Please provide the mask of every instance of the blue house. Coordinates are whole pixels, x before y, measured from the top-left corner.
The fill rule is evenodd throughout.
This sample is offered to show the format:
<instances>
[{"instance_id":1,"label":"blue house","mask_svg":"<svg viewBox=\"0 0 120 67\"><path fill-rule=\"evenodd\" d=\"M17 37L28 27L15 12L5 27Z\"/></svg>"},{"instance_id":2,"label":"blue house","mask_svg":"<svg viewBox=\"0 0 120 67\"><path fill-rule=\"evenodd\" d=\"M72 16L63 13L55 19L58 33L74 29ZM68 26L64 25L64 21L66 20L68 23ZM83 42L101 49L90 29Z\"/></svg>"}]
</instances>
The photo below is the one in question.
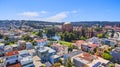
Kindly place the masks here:
<instances>
[{"instance_id":1,"label":"blue house","mask_svg":"<svg viewBox=\"0 0 120 67\"><path fill-rule=\"evenodd\" d=\"M112 56L114 61L118 63L120 63L120 47L117 47L110 52L110 53Z\"/></svg>"},{"instance_id":2,"label":"blue house","mask_svg":"<svg viewBox=\"0 0 120 67\"><path fill-rule=\"evenodd\" d=\"M101 43L109 46L113 46L113 48L116 44L116 42L112 40L108 39L103 39L102 38Z\"/></svg>"}]
</instances>

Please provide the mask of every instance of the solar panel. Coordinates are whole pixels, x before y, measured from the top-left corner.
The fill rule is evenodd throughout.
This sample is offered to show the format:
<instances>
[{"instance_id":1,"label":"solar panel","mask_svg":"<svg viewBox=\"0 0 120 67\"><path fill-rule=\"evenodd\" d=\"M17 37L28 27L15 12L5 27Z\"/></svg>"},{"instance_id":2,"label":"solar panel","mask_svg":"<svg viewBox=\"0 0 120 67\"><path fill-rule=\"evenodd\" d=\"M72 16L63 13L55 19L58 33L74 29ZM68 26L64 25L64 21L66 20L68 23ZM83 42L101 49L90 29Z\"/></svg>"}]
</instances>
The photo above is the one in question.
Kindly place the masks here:
<instances>
[{"instance_id":1,"label":"solar panel","mask_svg":"<svg viewBox=\"0 0 120 67\"><path fill-rule=\"evenodd\" d=\"M102 62L97 62L96 64L91 67L98 67L101 63Z\"/></svg>"}]
</instances>

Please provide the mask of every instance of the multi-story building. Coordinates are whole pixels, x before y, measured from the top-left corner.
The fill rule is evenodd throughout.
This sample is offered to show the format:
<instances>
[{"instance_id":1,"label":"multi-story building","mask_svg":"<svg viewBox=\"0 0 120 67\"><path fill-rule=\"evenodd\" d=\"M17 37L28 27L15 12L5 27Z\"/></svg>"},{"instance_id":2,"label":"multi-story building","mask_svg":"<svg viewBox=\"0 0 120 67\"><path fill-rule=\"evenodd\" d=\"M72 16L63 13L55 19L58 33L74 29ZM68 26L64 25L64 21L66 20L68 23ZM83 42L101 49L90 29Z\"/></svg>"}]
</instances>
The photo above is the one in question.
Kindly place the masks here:
<instances>
[{"instance_id":1,"label":"multi-story building","mask_svg":"<svg viewBox=\"0 0 120 67\"><path fill-rule=\"evenodd\" d=\"M92 55L91 55L87 53L82 53L72 58L73 60L73 64L74 62L75 67L107 67L109 62L109 61L99 57Z\"/></svg>"},{"instance_id":2,"label":"multi-story building","mask_svg":"<svg viewBox=\"0 0 120 67\"><path fill-rule=\"evenodd\" d=\"M110 49L112 48L107 45L103 45L103 46L98 47L95 54L96 54L96 55L101 57L104 52L109 50Z\"/></svg>"},{"instance_id":3,"label":"multi-story building","mask_svg":"<svg viewBox=\"0 0 120 67\"><path fill-rule=\"evenodd\" d=\"M5 45L1 43L0 46L0 57L4 56L4 49Z\"/></svg>"},{"instance_id":4,"label":"multi-story building","mask_svg":"<svg viewBox=\"0 0 120 67\"><path fill-rule=\"evenodd\" d=\"M56 54L56 51L55 50L48 47L40 46L42 47L37 47L36 49L37 55L41 58L41 62L44 62L42 63L49 61L49 60L51 56Z\"/></svg>"},{"instance_id":5,"label":"multi-story building","mask_svg":"<svg viewBox=\"0 0 120 67\"><path fill-rule=\"evenodd\" d=\"M118 63L120 63L120 47L117 47L113 49L110 53L112 56L114 61Z\"/></svg>"},{"instance_id":6,"label":"multi-story building","mask_svg":"<svg viewBox=\"0 0 120 67\"><path fill-rule=\"evenodd\" d=\"M34 67L32 56L30 55L29 51L25 50L20 51L17 53L19 53L18 57L20 61L22 67Z\"/></svg>"},{"instance_id":7,"label":"multi-story building","mask_svg":"<svg viewBox=\"0 0 120 67\"><path fill-rule=\"evenodd\" d=\"M94 52L95 48L96 48L100 46L98 44L94 44L90 43L92 44L86 43L82 44L81 47L82 51L90 52Z\"/></svg>"},{"instance_id":8,"label":"multi-story building","mask_svg":"<svg viewBox=\"0 0 120 67\"><path fill-rule=\"evenodd\" d=\"M32 49L33 47L32 43L30 42L26 42L26 49Z\"/></svg>"},{"instance_id":9,"label":"multi-story building","mask_svg":"<svg viewBox=\"0 0 120 67\"><path fill-rule=\"evenodd\" d=\"M114 47L117 43L116 42L116 41L108 39L102 39L101 42L103 44Z\"/></svg>"},{"instance_id":10,"label":"multi-story building","mask_svg":"<svg viewBox=\"0 0 120 67\"><path fill-rule=\"evenodd\" d=\"M54 55L50 57L49 61L53 64L56 62L59 62L60 58L60 56L56 55Z\"/></svg>"},{"instance_id":11,"label":"multi-story building","mask_svg":"<svg viewBox=\"0 0 120 67\"><path fill-rule=\"evenodd\" d=\"M36 45L40 46L44 46L48 44L46 43L48 43L46 38L40 39L36 39L35 37L34 41L36 42Z\"/></svg>"},{"instance_id":12,"label":"multi-story building","mask_svg":"<svg viewBox=\"0 0 120 67\"><path fill-rule=\"evenodd\" d=\"M13 49L12 46L8 45L7 44L4 48L5 53L6 52L10 52L14 50Z\"/></svg>"},{"instance_id":13,"label":"multi-story building","mask_svg":"<svg viewBox=\"0 0 120 67\"><path fill-rule=\"evenodd\" d=\"M79 49L81 49L81 45L86 42L83 40L79 40L77 41L76 42L75 46Z\"/></svg>"},{"instance_id":14,"label":"multi-story building","mask_svg":"<svg viewBox=\"0 0 120 67\"><path fill-rule=\"evenodd\" d=\"M19 63L18 56L18 51L13 51L9 52L6 52L5 56L6 58L5 62L6 66L11 66L9 65Z\"/></svg>"},{"instance_id":15,"label":"multi-story building","mask_svg":"<svg viewBox=\"0 0 120 67\"><path fill-rule=\"evenodd\" d=\"M26 49L26 42L23 40L19 40L18 43L19 49L22 50Z\"/></svg>"},{"instance_id":16,"label":"multi-story building","mask_svg":"<svg viewBox=\"0 0 120 67\"><path fill-rule=\"evenodd\" d=\"M55 50L56 50L57 54L57 55L62 56L63 56L63 55L68 53L68 47L64 45L62 45L58 43L54 42L52 46L51 44L51 48Z\"/></svg>"},{"instance_id":17,"label":"multi-story building","mask_svg":"<svg viewBox=\"0 0 120 67\"><path fill-rule=\"evenodd\" d=\"M13 51L15 50L19 50L18 45L17 44L13 44L12 46L11 44Z\"/></svg>"}]
</instances>

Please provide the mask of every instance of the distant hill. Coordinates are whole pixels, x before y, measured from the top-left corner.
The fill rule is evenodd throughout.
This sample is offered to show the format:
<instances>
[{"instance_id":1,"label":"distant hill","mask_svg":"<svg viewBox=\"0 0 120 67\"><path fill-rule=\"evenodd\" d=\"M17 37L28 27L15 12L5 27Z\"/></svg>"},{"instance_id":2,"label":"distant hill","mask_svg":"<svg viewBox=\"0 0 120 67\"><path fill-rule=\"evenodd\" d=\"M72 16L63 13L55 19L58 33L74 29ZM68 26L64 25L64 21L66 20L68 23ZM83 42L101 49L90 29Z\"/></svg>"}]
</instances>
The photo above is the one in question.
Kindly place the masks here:
<instances>
[{"instance_id":1,"label":"distant hill","mask_svg":"<svg viewBox=\"0 0 120 67\"><path fill-rule=\"evenodd\" d=\"M27 20L0 20L0 23L7 23L5 24L15 23L24 24L22 23L29 25L33 24L40 25L61 25L65 22L53 22L45 21L41 21ZM82 25L91 25L89 26L94 25L98 24L103 26L106 25L116 25L120 26L120 21L81 21L79 22L71 22L71 24L75 26Z\"/></svg>"}]
</instances>

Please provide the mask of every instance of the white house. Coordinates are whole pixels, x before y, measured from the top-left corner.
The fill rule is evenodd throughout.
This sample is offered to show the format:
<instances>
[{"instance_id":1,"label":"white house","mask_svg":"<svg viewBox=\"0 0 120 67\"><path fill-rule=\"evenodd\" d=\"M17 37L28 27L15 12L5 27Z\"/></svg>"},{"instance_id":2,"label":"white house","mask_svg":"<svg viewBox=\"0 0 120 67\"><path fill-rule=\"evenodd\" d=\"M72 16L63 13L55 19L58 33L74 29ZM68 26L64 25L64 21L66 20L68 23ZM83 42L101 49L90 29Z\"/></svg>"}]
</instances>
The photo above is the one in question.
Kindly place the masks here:
<instances>
[{"instance_id":1,"label":"white house","mask_svg":"<svg viewBox=\"0 0 120 67\"><path fill-rule=\"evenodd\" d=\"M32 57L29 52L30 51L24 50L20 51L19 52L19 56L18 57L22 66L23 67L30 67L34 66Z\"/></svg>"}]
</instances>

